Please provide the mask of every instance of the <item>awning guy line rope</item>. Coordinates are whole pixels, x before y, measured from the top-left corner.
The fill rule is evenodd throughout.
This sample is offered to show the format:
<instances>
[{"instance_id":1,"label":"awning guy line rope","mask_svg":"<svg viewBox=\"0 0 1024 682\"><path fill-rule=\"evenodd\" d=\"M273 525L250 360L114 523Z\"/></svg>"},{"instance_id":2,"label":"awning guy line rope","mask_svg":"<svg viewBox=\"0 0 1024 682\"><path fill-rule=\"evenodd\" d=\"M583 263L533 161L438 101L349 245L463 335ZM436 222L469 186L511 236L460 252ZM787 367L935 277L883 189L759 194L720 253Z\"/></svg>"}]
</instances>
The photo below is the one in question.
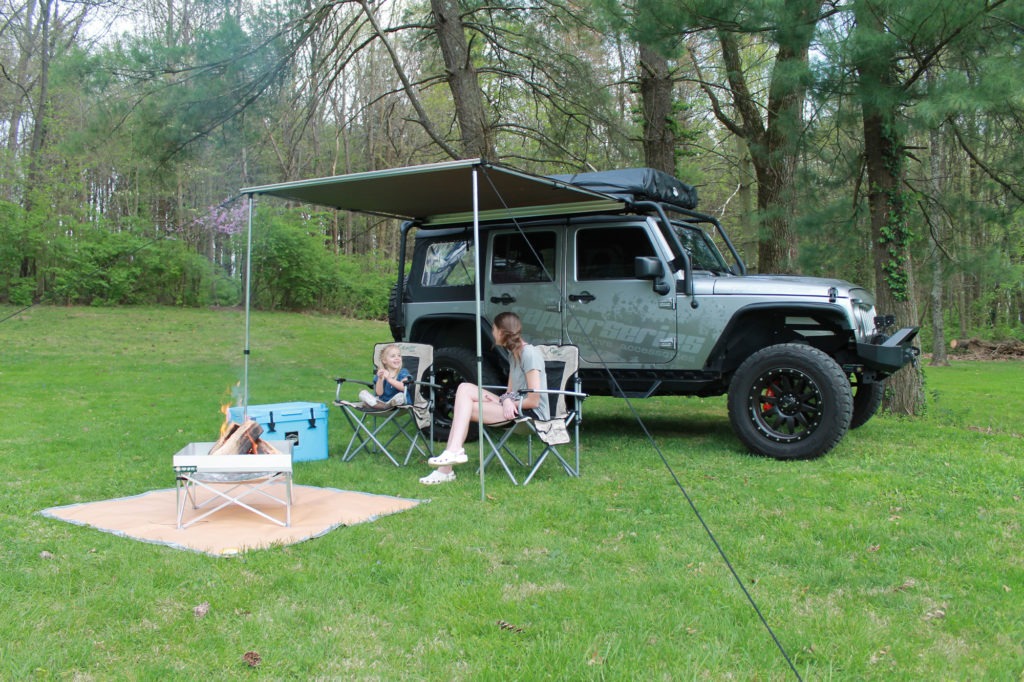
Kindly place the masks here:
<instances>
[{"instance_id":1,"label":"awning guy line rope","mask_svg":"<svg viewBox=\"0 0 1024 682\"><path fill-rule=\"evenodd\" d=\"M585 325L578 324L584 338L596 355L598 363L607 374L616 391L621 395L634 419L640 427L651 447L655 450L675 484L684 497L734 579L797 679L803 681L788 653L763 614L756 601L735 569L728 556L664 454L661 448L637 411L628 395L624 392L594 343ZM511 221L544 271L548 281L561 297L561 292L555 284L555 279L547 269L532 243L527 238L518 220L513 216ZM481 171L495 193L504 204L504 199L498 189L487 174L486 164L481 164ZM566 310L574 322L578 322L571 307L566 306ZM483 276L478 266L477 273L477 281ZM475 245L475 250L479 253L479 241Z\"/></svg>"}]
</instances>

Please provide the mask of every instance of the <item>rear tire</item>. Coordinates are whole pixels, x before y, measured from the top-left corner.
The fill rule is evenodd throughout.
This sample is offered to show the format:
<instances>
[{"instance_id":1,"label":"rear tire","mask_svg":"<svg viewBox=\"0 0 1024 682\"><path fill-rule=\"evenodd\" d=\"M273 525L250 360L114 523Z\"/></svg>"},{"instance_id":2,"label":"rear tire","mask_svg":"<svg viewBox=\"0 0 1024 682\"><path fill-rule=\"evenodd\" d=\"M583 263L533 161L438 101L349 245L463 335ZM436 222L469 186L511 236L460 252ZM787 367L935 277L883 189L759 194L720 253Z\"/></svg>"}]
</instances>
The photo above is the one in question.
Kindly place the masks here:
<instances>
[{"instance_id":1,"label":"rear tire","mask_svg":"<svg viewBox=\"0 0 1024 682\"><path fill-rule=\"evenodd\" d=\"M850 425L849 429L855 429L862 426L874 416L883 401L886 385L884 380L865 384L860 376L854 373L851 377L851 384L853 391L853 407Z\"/></svg>"},{"instance_id":2,"label":"rear tire","mask_svg":"<svg viewBox=\"0 0 1024 682\"><path fill-rule=\"evenodd\" d=\"M851 422L853 398L848 378L840 366L827 354L813 347L801 344L780 344L767 347L748 357L737 370L730 383L728 397L729 417L736 435L754 453L780 459L809 459L819 457L833 448L844 436Z\"/></svg>"},{"instance_id":3,"label":"rear tire","mask_svg":"<svg viewBox=\"0 0 1024 682\"><path fill-rule=\"evenodd\" d=\"M455 395L459 385L464 382L477 384L477 370L475 354L468 349L460 347L445 347L434 352L434 380L440 387L435 394L434 427L434 439L439 442L446 442L450 432L453 412ZM495 368L485 359L482 363L482 383L486 386L499 385L501 381ZM478 436L476 425L471 423L467 440L474 441Z\"/></svg>"}]
</instances>

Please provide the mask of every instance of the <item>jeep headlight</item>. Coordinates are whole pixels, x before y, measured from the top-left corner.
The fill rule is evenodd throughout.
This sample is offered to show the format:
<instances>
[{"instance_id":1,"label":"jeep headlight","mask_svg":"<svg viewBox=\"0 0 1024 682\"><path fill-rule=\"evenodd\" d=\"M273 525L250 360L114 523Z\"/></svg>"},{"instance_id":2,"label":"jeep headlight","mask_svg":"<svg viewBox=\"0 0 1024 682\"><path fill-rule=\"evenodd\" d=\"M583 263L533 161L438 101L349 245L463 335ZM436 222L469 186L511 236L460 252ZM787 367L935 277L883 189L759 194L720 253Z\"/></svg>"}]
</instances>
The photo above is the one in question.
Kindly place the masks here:
<instances>
[{"instance_id":1,"label":"jeep headlight","mask_svg":"<svg viewBox=\"0 0 1024 682\"><path fill-rule=\"evenodd\" d=\"M850 299L852 311L856 326L856 332L858 337L865 340L869 340L875 333L874 319L875 315L874 298L871 293L864 289L853 289L850 293Z\"/></svg>"}]
</instances>

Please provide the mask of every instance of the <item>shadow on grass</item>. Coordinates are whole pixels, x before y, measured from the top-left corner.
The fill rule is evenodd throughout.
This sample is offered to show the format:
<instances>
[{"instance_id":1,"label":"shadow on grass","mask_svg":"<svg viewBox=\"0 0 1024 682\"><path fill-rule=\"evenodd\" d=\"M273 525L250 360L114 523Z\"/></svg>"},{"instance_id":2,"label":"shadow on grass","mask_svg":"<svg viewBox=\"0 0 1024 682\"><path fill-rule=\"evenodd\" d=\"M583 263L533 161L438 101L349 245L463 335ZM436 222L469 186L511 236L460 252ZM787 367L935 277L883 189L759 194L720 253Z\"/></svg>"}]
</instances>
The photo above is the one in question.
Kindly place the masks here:
<instances>
[{"instance_id":1,"label":"shadow on grass","mask_svg":"<svg viewBox=\"0 0 1024 682\"><path fill-rule=\"evenodd\" d=\"M735 448L737 442L727 419L718 416L702 414L688 415L646 415L641 414L640 418L648 431L656 438L681 438L692 437L711 438L722 441L722 446L731 449ZM641 427L634 415L628 414L618 415L585 415L583 426L587 435L613 436L644 436Z\"/></svg>"}]
</instances>

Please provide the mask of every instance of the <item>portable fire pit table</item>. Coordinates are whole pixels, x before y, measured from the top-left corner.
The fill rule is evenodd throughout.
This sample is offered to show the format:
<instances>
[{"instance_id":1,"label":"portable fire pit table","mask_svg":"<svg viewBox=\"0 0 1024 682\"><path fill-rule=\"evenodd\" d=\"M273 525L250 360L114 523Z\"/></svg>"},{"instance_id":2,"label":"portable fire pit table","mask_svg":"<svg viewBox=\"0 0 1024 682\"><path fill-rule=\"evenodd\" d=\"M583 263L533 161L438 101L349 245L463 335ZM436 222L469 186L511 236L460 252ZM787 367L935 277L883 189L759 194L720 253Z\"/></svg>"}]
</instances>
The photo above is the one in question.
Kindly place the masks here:
<instances>
[{"instance_id":1,"label":"portable fire pit table","mask_svg":"<svg viewBox=\"0 0 1024 682\"><path fill-rule=\"evenodd\" d=\"M184 529L229 506L238 506L283 527L290 526L292 499L292 444L287 441L272 441L271 444L280 454L239 454L207 455L214 443L192 443L173 456L173 464L176 480L177 528ZM273 506L284 506L284 521L254 506L257 500L268 502ZM205 510L198 516L184 522L185 507L189 501L194 510ZM212 493L210 499L200 500L199 489Z\"/></svg>"}]
</instances>

